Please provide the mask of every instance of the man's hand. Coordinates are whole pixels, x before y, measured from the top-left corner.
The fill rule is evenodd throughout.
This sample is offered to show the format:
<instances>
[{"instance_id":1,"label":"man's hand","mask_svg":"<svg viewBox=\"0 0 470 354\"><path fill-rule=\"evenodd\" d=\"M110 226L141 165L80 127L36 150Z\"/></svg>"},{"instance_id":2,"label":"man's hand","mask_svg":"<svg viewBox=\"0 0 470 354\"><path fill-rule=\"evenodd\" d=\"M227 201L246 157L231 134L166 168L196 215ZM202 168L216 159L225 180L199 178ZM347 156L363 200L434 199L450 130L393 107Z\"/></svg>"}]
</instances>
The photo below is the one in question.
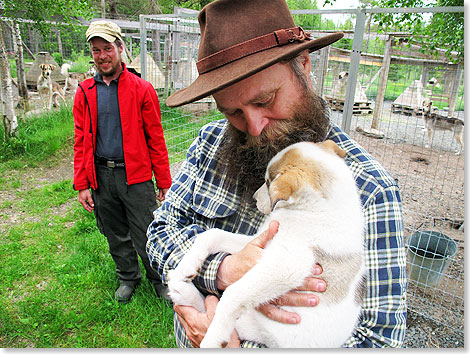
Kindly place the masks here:
<instances>
[{"instance_id":1,"label":"man's hand","mask_svg":"<svg viewBox=\"0 0 470 354\"><path fill-rule=\"evenodd\" d=\"M161 189L158 189L158 193L157 198L160 202L163 202L165 199L167 193L169 189L170 188L165 188Z\"/></svg>"},{"instance_id":2,"label":"man's hand","mask_svg":"<svg viewBox=\"0 0 470 354\"><path fill-rule=\"evenodd\" d=\"M319 301L319 297L311 293L303 293L297 291L325 292L326 288L326 284L324 280L317 278L323 271L320 265L316 264L313 269L311 277L306 278L302 286L289 292L288 293L269 303L258 306L257 310L269 318L276 321L288 324L295 324L300 322L301 318L297 313L283 310L278 306L292 306L307 307L316 306ZM219 290L224 290L230 285L238 280L257 263L264 249L269 241L273 239L279 228L279 223L276 221L271 221L267 230L250 242L238 253L225 257L220 266L217 275L217 286Z\"/></svg>"},{"instance_id":3,"label":"man's hand","mask_svg":"<svg viewBox=\"0 0 470 354\"><path fill-rule=\"evenodd\" d=\"M219 290L225 290L230 285L238 280L257 263L264 249L270 240L274 237L278 230L280 224L276 221L271 221L268 227L268 229L248 243L240 252L225 257L219 267L217 275L217 286Z\"/></svg>"},{"instance_id":4,"label":"man's hand","mask_svg":"<svg viewBox=\"0 0 470 354\"><path fill-rule=\"evenodd\" d=\"M290 306L309 307L318 305L320 299L316 295L309 293L301 293L296 291L301 291L324 292L326 289L326 283L324 280L314 277L321 274L323 270L320 265L316 264L312 272L312 276L305 279L303 285L274 300L269 303L258 306L257 309L259 311L269 318L275 321L288 324L296 324L301 321L301 317L296 312L289 312L282 309L278 306Z\"/></svg>"},{"instance_id":5,"label":"man's hand","mask_svg":"<svg viewBox=\"0 0 470 354\"><path fill-rule=\"evenodd\" d=\"M79 201L82 205L84 209L91 213L94 209L94 203L91 195L91 191L88 189L84 189L79 191Z\"/></svg>"},{"instance_id":6,"label":"man's hand","mask_svg":"<svg viewBox=\"0 0 470 354\"><path fill-rule=\"evenodd\" d=\"M183 326L188 337L194 347L199 347L215 314L216 307L219 301L215 296L210 295L205 298L206 313L201 313L194 308L189 306L175 305L174 309L180 321ZM234 330L231 336L231 340L226 347L231 348L238 348L240 345L240 341L238 335L235 330Z\"/></svg>"}]
</instances>

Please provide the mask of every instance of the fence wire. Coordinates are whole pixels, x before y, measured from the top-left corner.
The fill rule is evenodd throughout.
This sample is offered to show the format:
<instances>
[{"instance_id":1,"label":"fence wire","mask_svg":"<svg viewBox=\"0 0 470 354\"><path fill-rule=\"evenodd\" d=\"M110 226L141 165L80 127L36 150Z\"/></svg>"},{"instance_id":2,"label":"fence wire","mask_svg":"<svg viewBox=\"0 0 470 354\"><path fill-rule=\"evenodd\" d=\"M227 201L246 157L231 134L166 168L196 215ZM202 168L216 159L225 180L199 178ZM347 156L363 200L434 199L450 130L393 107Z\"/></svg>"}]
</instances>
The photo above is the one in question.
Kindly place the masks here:
<instances>
[{"instance_id":1,"label":"fence wire","mask_svg":"<svg viewBox=\"0 0 470 354\"><path fill-rule=\"evenodd\" d=\"M408 34L393 28L379 28L372 17L376 12L393 13L407 11L407 9L374 9L350 10L292 10L295 22L317 37L336 31L344 31L345 37L331 46L312 53L312 82L317 93L326 99L332 110L332 121L341 126L385 167L398 182L401 190L408 252L407 266L409 279L407 297L410 325L413 320L423 326L425 321L441 331L451 331L458 340L437 344L442 347L464 347L464 153L454 154L462 148L458 142L463 126L458 123L464 120L464 99L463 68L441 57L433 58L420 54L419 42L411 43ZM177 8L174 14L140 16L140 22L116 20L122 29L126 46L125 61L130 68L153 84L160 98L162 118L173 174L177 173L180 162L184 160L187 149L204 124L223 117L217 110L212 97L172 110L164 104L165 98L174 91L189 85L198 75L196 65L200 35L196 12ZM26 23L21 23L22 36L29 53L49 52L60 66L64 61L73 65L81 61L85 66L74 71L87 71L91 58L84 34L87 26L73 31L58 31L54 34L59 40L45 41ZM463 11L463 8L415 9L411 10L429 16L432 12ZM426 115L434 114L434 124L425 124ZM423 343L409 343L408 346L421 346ZM13 48L12 43L7 41L7 48Z\"/></svg>"}]
</instances>

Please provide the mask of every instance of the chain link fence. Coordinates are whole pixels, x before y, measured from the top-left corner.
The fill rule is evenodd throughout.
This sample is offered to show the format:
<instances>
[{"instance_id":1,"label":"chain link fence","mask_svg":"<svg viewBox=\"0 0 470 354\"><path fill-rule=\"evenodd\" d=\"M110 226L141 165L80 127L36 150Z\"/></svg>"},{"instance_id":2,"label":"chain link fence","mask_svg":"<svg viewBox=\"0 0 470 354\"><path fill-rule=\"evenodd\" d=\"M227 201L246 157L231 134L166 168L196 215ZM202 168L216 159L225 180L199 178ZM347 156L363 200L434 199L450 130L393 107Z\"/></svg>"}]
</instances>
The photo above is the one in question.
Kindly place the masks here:
<instances>
[{"instance_id":1,"label":"chain link fence","mask_svg":"<svg viewBox=\"0 0 470 354\"><path fill-rule=\"evenodd\" d=\"M454 154L462 148L458 143L460 122L464 120L463 69L461 65L452 63L443 55L433 57L423 54L420 46L410 41L410 35L392 28L378 29L372 19L376 12L394 13L405 9L365 9L361 10L292 10L295 21L317 37L339 30L344 31L346 37L331 46L311 54L312 64L312 79L316 92L327 100L332 110L332 119L376 157L398 182L401 188L408 253L407 266L409 278L408 296L409 324L407 347L464 347L464 154ZM161 73L150 70L143 76L151 80L154 74L165 77L162 99L172 92L188 85L198 76L195 67L199 37L196 13L180 13L169 16L141 16L141 52L156 62ZM194 137L187 129L197 128L209 120L222 118L215 110L212 98L208 98L183 108L173 109L162 106L167 119L176 123L167 133L174 131L182 134L185 147ZM435 123L440 120L443 124L427 125L433 135L428 135L424 119L432 113L436 114ZM430 9L412 9L408 11L431 17ZM443 8L431 10L444 12L463 11L463 8ZM178 149L172 161L177 162L183 156ZM448 334L440 336L425 333L429 330Z\"/></svg>"}]
</instances>

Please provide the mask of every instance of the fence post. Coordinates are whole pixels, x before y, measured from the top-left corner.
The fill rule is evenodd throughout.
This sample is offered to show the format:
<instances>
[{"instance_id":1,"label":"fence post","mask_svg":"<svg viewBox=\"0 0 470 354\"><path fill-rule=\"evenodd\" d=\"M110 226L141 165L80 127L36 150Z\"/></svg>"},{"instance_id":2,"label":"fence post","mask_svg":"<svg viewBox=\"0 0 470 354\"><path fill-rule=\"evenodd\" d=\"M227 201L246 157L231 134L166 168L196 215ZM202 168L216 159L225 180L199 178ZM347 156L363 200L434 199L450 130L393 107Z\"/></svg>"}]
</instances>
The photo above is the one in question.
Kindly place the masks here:
<instances>
[{"instance_id":1,"label":"fence post","mask_svg":"<svg viewBox=\"0 0 470 354\"><path fill-rule=\"evenodd\" d=\"M383 108L383 104L385 99L385 94L388 77L389 73L391 58L392 37L388 36L386 43L381 72L379 84L376 99L371 127L373 129L379 129L379 118L381 114Z\"/></svg>"},{"instance_id":2,"label":"fence post","mask_svg":"<svg viewBox=\"0 0 470 354\"><path fill-rule=\"evenodd\" d=\"M366 18L365 10L358 9L356 13L356 21L349 68L348 73L348 79L346 91L342 123L342 129L347 133L350 131L352 116L355 94L362 48Z\"/></svg>"},{"instance_id":3,"label":"fence post","mask_svg":"<svg viewBox=\"0 0 470 354\"><path fill-rule=\"evenodd\" d=\"M143 15L139 15L140 23L140 47L141 77L145 80L147 80L146 54L147 50L147 37L145 21L145 16Z\"/></svg>"}]
</instances>

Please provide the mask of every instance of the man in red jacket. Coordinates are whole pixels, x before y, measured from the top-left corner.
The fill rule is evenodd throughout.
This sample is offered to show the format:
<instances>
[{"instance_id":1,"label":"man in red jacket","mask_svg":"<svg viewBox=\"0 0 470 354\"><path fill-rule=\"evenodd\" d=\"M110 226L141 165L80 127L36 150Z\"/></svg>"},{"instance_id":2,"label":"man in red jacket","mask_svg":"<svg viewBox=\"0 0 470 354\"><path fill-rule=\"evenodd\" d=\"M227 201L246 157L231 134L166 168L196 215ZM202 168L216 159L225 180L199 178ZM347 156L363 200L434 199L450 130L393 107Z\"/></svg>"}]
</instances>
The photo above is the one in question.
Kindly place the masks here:
<instances>
[{"instance_id":1,"label":"man in red jacket","mask_svg":"<svg viewBox=\"0 0 470 354\"><path fill-rule=\"evenodd\" d=\"M129 302L136 288L142 279L137 254L145 266L147 279L151 282L159 295L169 299L167 291L156 271L151 268L145 247L147 242L146 231L148 226L153 219L153 212L157 207L157 197L152 179L152 171L155 176L158 189L158 200L163 201L171 183L168 154L164 138L158 98L151 84L129 72L121 59L123 47L120 27L109 21L96 21L91 23L86 33L97 71L96 75L80 84L75 97L73 111L75 126L74 165L74 188L79 191L79 201L87 211L94 212L99 230L106 236L109 244L109 250L116 265L116 271L120 284L115 294L115 299L121 303Z\"/></svg>"}]
</instances>

